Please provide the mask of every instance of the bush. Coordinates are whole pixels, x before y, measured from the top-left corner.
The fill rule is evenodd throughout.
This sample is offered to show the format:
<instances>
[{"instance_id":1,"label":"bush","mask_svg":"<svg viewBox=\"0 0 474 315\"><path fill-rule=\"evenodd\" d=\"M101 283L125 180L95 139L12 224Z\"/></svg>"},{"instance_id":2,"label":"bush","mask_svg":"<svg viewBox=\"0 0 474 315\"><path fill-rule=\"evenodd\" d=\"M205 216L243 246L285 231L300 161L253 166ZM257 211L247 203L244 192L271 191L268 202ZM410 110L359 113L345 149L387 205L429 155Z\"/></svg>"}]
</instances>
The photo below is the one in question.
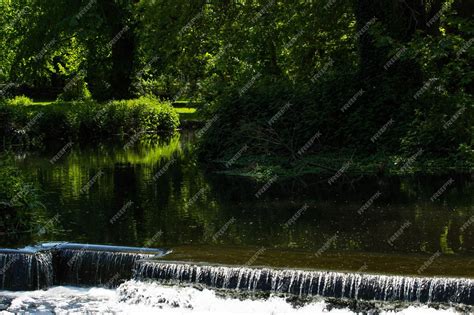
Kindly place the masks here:
<instances>
[{"instance_id":1,"label":"bush","mask_svg":"<svg viewBox=\"0 0 474 315\"><path fill-rule=\"evenodd\" d=\"M16 96L15 98L8 100L7 99L7 104L14 106L22 106L29 105L33 103L33 100L23 95L19 96Z\"/></svg>"},{"instance_id":2,"label":"bush","mask_svg":"<svg viewBox=\"0 0 474 315\"><path fill-rule=\"evenodd\" d=\"M131 122L140 127L140 131L148 134L167 133L174 133L177 129L179 125L179 116L169 102L161 102L157 99L152 97L141 97L134 100L132 100L113 102L113 105L125 106L128 110L129 116L127 121Z\"/></svg>"},{"instance_id":3,"label":"bush","mask_svg":"<svg viewBox=\"0 0 474 315\"><path fill-rule=\"evenodd\" d=\"M348 118L348 113L342 113L340 109L354 93L352 75L346 73L344 77L331 79L316 88L299 86L285 80L274 81L270 78L263 77L244 93L231 89L220 95L210 106L213 110L207 114L208 119L217 118L210 128L204 133L201 139L200 148L201 157L205 159L215 159L228 158L240 150L246 143L250 146L245 154L271 155L296 158L299 150L319 132L323 134L320 140L324 140L326 149L328 145L339 144L343 145L350 142L350 134L354 132L353 125L347 124L342 129L340 121ZM321 151L318 140L308 148L308 153ZM368 130L371 126L365 126ZM370 136L367 140L370 144Z\"/></svg>"},{"instance_id":4,"label":"bush","mask_svg":"<svg viewBox=\"0 0 474 315\"><path fill-rule=\"evenodd\" d=\"M85 79L81 74L70 80L68 84L64 87L63 91L58 97L58 101L81 101L90 100L92 96L85 81Z\"/></svg>"},{"instance_id":5,"label":"bush","mask_svg":"<svg viewBox=\"0 0 474 315\"><path fill-rule=\"evenodd\" d=\"M169 103L163 103L156 99L143 97L135 100L114 101L107 103L99 103L92 101L77 102L69 103L57 102L47 106L41 105L22 106L0 105L0 120L1 124L0 135L11 142L17 142L35 145L45 142L63 141L86 141L106 139L114 136L157 135L168 136L174 134L179 125L179 116Z\"/></svg>"}]
</instances>

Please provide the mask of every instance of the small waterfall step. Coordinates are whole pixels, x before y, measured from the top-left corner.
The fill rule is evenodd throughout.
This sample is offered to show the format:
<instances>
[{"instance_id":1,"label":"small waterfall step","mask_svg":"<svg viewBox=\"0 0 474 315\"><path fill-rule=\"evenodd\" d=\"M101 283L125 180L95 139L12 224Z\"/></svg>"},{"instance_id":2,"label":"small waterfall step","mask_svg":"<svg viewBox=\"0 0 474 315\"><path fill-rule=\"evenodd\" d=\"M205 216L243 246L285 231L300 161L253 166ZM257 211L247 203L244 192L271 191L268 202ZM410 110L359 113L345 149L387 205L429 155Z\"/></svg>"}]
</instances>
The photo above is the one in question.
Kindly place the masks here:
<instances>
[{"instance_id":1,"label":"small waterfall step","mask_svg":"<svg viewBox=\"0 0 474 315\"><path fill-rule=\"evenodd\" d=\"M103 245L70 243L66 242L56 242L54 243L45 243L18 249L0 249L0 290L33 290L49 287L53 285L101 285L113 287L123 281L131 278L134 264L138 260L146 258L160 257L170 252L164 249Z\"/></svg>"},{"instance_id":2,"label":"small waterfall step","mask_svg":"<svg viewBox=\"0 0 474 315\"><path fill-rule=\"evenodd\" d=\"M50 287L53 283L53 258L52 253L33 250L33 249L28 248L19 250L9 249L0 249L0 289L5 290L35 290Z\"/></svg>"},{"instance_id":3,"label":"small waterfall step","mask_svg":"<svg viewBox=\"0 0 474 315\"><path fill-rule=\"evenodd\" d=\"M216 288L247 291L265 291L292 294L302 296L315 296L386 301L459 303L469 305L474 305L474 280L461 278L421 277L382 275L373 274L299 270L293 269L277 269L262 267L246 267L170 261L153 261L143 260L136 262L134 276L135 280L154 280L169 284L187 284L194 283Z\"/></svg>"},{"instance_id":4,"label":"small waterfall step","mask_svg":"<svg viewBox=\"0 0 474 315\"><path fill-rule=\"evenodd\" d=\"M41 244L42 248L55 251L55 266L57 266L55 274L55 283L61 285L79 285L83 286L96 285L100 285L108 287L115 287L123 281L131 278L134 264L137 260L162 256L166 254L167 250L162 249L139 247L117 246L89 244L69 243L59 242L61 243L49 243Z\"/></svg>"}]
</instances>

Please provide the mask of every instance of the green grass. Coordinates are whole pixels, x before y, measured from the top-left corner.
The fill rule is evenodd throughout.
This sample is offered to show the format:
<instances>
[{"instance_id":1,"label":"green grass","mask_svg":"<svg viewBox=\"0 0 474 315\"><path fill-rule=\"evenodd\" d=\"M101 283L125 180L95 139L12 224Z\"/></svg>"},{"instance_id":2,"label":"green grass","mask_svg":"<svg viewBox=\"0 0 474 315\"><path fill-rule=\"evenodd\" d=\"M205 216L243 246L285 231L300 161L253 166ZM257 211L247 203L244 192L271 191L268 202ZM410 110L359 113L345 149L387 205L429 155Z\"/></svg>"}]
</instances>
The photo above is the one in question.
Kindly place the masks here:
<instances>
[{"instance_id":1,"label":"green grass","mask_svg":"<svg viewBox=\"0 0 474 315\"><path fill-rule=\"evenodd\" d=\"M31 104L34 105L39 105L43 106L50 105L54 103L53 101L44 101L38 102L40 101L35 101Z\"/></svg>"},{"instance_id":2,"label":"green grass","mask_svg":"<svg viewBox=\"0 0 474 315\"><path fill-rule=\"evenodd\" d=\"M196 121L201 120L199 113L198 113L196 108L186 107L175 107L176 112L178 113L181 121L185 120L192 121Z\"/></svg>"},{"instance_id":3,"label":"green grass","mask_svg":"<svg viewBox=\"0 0 474 315\"><path fill-rule=\"evenodd\" d=\"M196 108L192 107L180 107L189 105L189 102L185 101L179 101L174 103L173 102L173 106L178 114L179 114L180 121L200 121L201 119L200 115L198 113ZM50 105L52 105L56 102L52 101L34 101L31 105L45 106ZM69 103L67 102L60 102L63 103Z\"/></svg>"}]
</instances>

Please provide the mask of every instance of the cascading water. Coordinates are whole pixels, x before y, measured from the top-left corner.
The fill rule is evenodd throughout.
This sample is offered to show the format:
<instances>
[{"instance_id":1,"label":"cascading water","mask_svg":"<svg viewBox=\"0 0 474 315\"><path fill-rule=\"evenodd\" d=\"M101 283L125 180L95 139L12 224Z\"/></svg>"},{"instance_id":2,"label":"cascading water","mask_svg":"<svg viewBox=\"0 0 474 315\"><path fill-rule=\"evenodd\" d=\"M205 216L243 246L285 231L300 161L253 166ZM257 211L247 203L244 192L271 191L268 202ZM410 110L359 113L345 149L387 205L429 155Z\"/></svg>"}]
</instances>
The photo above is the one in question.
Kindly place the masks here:
<instances>
[{"instance_id":1,"label":"cascading water","mask_svg":"<svg viewBox=\"0 0 474 315\"><path fill-rule=\"evenodd\" d=\"M180 262L168 262L138 261L135 266L134 278L138 280L154 279L167 284L197 283L217 288L252 291L269 291L279 293L287 293L302 296L317 296L371 300L388 301L461 303L470 305L474 305L474 281L467 279L445 278L412 277L317 271L289 270L281 270L266 268L257 268L203 265Z\"/></svg>"},{"instance_id":2,"label":"cascading water","mask_svg":"<svg viewBox=\"0 0 474 315\"><path fill-rule=\"evenodd\" d=\"M181 292L182 284L200 284L213 288L229 290L228 293L240 291L246 295L249 291L256 299L260 296L259 292L276 293L272 296L288 295L302 297L301 301L332 297L339 301L355 300L359 303L385 303L385 301L412 302L416 305L433 302L442 304L449 303L456 307L472 308L474 304L474 280L458 278L438 278L380 275L335 272L273 269L265 267L231 266L157 260L150 258L163 256L167 251L159 249L90 245L67 243L49 243L17 250L0 249L0 290L27 290L42 289L55 285L103 286L114 287L123 283L116 291L107 291L110 296L114 295L122 303L132 302L151 306L165 304L171 307L178 304L185 308L194 308L196 304L191 299L174 299L175 292ZM7 303L11 297L15 299L21 296L4 292ZM16 302L7 307L15 311ZM42 291L37 291L36 295L41 295L43 300ZM0 299L0 310L3 305Z\"/></svg>"},{"instance_id":3,"label":"cascading water","mask_svg":"<svg viewBox=\"0 0 474 315\"><path fill-rule=\"evenodd\" d=\"M20 249L0 249L0 290L31 290L64 284L73 285L99 285L111 287L131 278L134 264L137 260L165 255L167 251L160 249L117 246L65 243L46 243Z\"/></svg>"},{"instance_id":4,"label":"cascading water","mask_svg":"<svg viewBox=\"0 0 474 315\"><path fill-rule=\"evenodd\" d=\"M13 251L0 251L0 289L5 290L28 290L44 288L51 286L53 283L53 255L49 252L32 252L11 250Z\"/></svg>"},{"instance_id":5,"label":"cascading water","mask_svg":"<svg viewBox=\"0 0 474 315\"><path fill-rule=\"evenodd\" d=\"M56 265L58 266L56 274L56 279L58 284L78 285L104 285L108 287L112 287L118 285L122 280L131 278L134 264L138 259L151 258L153 254L145 254L88 250L63 249L59 251L56 257Z\"/></svg>"}]
</instances>

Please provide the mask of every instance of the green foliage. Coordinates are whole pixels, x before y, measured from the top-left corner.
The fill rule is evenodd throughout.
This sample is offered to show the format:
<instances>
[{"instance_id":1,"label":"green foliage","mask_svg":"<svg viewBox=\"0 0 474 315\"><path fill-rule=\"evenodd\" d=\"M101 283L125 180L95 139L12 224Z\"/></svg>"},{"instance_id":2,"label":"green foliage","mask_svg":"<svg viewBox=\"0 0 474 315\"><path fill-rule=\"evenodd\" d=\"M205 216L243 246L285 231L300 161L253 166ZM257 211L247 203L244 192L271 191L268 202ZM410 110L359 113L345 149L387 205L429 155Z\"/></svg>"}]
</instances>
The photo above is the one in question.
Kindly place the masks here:
<instances>
[{"instance_id":1,"label":"green foliage","mask_svg":"<svg viewBox=\"0 0 474 315\"><path fill-rule=\"evenodd\" d=\"M216 44L222 49L229 42L233 47L215 59L211 57L206 60L205 77L200 84L199 96L207 106L202 110L210 120L214 117L219 117L204 134L201 140L201 156L205 159L229 159L247 143L249 147L245 154L282 157L289 164L299 159L298 151L318 130L323 135L304 154L316 154L323 150L349 149L359 155L382 154L389 156L410 156L423 147L424 153L420 159L449 157L454 161L473 161L473 118L473 52L472 37L474 29L472 19L461 18L455 10L446 10L437 25L439 32L422 27L414 28L411 14L406 15L402 7L379 7L362 0L353 10L344 3L343 8L355 14L344 14L335 7L329 12L339 14L345 20L327 21L320 4L313 4L312 10L295 13L291 24L284 22L286 14L278 5L271 6L266 13L253 23L235 24L236 28L222 36L222 42ZM287 102L294 104L271 126L267 123ZM386 68L387 63L401 47L405 51ZM362 34L357 32L375 16L378 18ZM245 4L237 10L241 21L245 20ZM293 45L285 44L292 36L298 34ZM364 91L354 102L350 101L358 91ZM367 10L367 4L372 11L359 11L360 7ZM413 7L415 11L429 8ZM330 67L325 67L329 60L333 61ZM390 121L394 122L386 128L382 128ZM348 103L347 111L340 109ZM383 129L378 138L371 139ZM288 11L299 7L295 4ZM433 78L434 84L427 84Z\"/></svg>"},{"instance_id":2,"label":"green foliage","mask_svg":"<svg viewBox=\"0 0 474 315\"><path fill-rule=\"evenodd\" d=\"M13 0L3 3L2 29L1 82L26 83L30 86L65 86L80 72L78 83L60 95L60 101L89 99L88 87L96 100L127 99L131 90L136 96L152 95L173 101L187 99L202 105L198 114L209 119L218 118L201 139L203 158L218 158L231 156L247 143L252 144L248 153L281 156L290 161L296 160L299 149L320 130L322 135L319 141L322 148L355 150L362 154L384 153L408 157L422 147L426 156L449 156L455 159L471 159L473 155L473 37L472 5L462 0L426 1L306 1L286 2L281 0L229 1L146 0L134 1L56 1L55 5L39 0ZM156 112L146 98L139 101L113 101L96 124L94 106L76 106L74 110L46 113L44 121L59 121L64 128L42 133L45 137L77 138L73 129L93 138L120 134L149 133L155 133L156 129L174 130L177 125L175 113L164 105ZM3 134L27 124L31 114L3 109ZM267 124L286 102L293 104L273 125ZM389 120L394 122L375 141L371 140ZM310 146L306 154L320 153L320 146ZM430 87L423 86L432 79L436 80ZM351 101L360 90L364 92Z\"/></svg>"},{"instance_id":3,"label":"green foliage","mask_svg":"<svg viewBox=\"0 0 474 315\"><path fill-rule=\"evenodd\" d=\"M19 96L17 96L12 99L10 99L6 102L10 105L17 106L15 105L22 106L29 105L33 103L33 100L23 95Z\"/></svg>"},{"instance_id":4,"label":"green foliage","mask_svg":"<svg viewBox=\"0 0 474 315\"><path fill-rule=\"evenodd\" d=\"M63 91L58 97L58 101L81 101L90 100L92 96L85 81L85 78L81 75L80 75L73 78L66 86Z\"/></svg>"},{"instance_id":5,"label":"green foliage","mask_svg":"<svg viewBox=\"0 0 474 315\"><path fill-rule=\"evenodd\" d=\"M0 105L0 119L5 127L1 131L0 135L9 142L15 143L19 142L32 145L40 145L46 142L57 141L97 141L116 136L128 137L150 135L162 135L169 136L175 133L179 125L179 116L170 104L161 102L156 99L143 97L135 100L121 101L114 101L106 103L98 103L93 101L75 102L57 102L50 105L38 105L22 106Z\"/></svg>"},{"instance_id":6,"label":"green foliage","mask_svg":"<svg viewBox=\"0 0 474 315\"><path fill-rule=\"evenodd\" d=\"M146 134L167 133L173 134L179 126L179 115L173 108L169 102L162 102L152 97L141 97L137 99L124 101L115 101L111 102L111 107L113 107L116 112L129 113L129 116L123 118L124 125L127 122L132 122L140 128L134 131L137 132L142 132Z\"/></svg>"},{"instance_id":7,"label":"green foliage","mask_svg":"<svg viewBox=\"0 0 474 315\"><path fill-rule=\"evenodd\" d=\"M403 58L416 60L423 70L423 84L416 87L417 98L412 107L413 108L406 134L401 141L402 149L406 152L412 152L417 147L424 147L429 155L440 156L452 155L461 160L471 160L474 156L474 88L474 48L472 44L472 38L474 34L474 21L460 18L453 14L446 18L442 27L450 30L445 30L438 36L427 36L420 31L407 45L408 49Z\"/></svg>"}]
</instances>

